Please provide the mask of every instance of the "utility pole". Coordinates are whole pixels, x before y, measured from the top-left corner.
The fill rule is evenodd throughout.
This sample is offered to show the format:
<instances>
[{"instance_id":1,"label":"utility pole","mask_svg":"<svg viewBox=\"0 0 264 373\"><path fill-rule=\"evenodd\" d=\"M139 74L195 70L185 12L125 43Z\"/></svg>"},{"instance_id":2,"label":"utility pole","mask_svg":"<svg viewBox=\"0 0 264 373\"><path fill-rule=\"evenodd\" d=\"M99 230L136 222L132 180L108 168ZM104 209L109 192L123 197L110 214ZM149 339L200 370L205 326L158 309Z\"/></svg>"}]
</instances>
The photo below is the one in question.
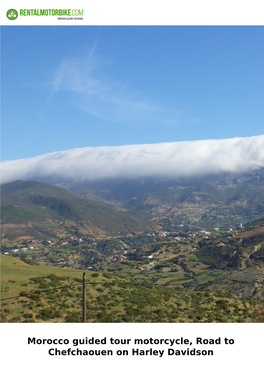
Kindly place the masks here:
<instances>
[{"instance_id":1,"label":"utility pole","mask_svg":"<svg viewBox=\"0 0 264 373\"><path fill-rule=\"evenodd\" d=\"M86 323L86 274L84 271L83 276L83 323Z\"/></svg>"}]
</instances>

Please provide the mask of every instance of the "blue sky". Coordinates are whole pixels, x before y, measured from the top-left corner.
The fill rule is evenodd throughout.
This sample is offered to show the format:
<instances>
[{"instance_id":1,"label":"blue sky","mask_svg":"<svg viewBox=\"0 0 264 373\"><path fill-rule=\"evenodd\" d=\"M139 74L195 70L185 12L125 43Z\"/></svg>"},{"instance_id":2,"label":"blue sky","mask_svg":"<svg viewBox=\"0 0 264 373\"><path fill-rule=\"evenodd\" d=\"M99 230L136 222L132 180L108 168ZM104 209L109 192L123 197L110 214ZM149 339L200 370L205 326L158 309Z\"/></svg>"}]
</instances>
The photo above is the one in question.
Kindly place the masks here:
<instances>
[{"instance_id":1,"label":"blue sky","mask_svg":"<svg viewBox=\"0 0 264 373\"><path fill-rule=\"evenodd\" d=\"M104 27L78 26L21 26L13 27L3 26L1 38L2 44L2 96L1 155L2 161L31 157L55 151L86 147L130 145L254 136L264 134L264 27L252 26L245 27L217 26L108 26Z\"/></svg>"}]
</instances>

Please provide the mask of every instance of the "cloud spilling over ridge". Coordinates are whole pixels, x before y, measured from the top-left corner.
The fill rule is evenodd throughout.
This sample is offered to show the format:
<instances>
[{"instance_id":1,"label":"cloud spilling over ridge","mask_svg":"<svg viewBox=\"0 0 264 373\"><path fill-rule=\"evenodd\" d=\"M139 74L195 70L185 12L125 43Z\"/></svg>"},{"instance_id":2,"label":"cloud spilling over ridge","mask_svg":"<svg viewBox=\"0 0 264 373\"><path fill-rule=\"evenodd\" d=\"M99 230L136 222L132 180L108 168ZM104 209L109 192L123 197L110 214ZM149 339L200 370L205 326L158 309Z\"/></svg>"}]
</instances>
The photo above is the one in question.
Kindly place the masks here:
<instances>
[{"instance_id":1,"label":"cloud spilling over ridge","mask_svg":"<svg viewBox=\"0 0 264 373\"><path fill-rule=\"evenodd\" d=\"M91 181L112 178L130 178L154 176L169 177L204 175L221 172L245 172L264 167L264 135L251 137L216 140L205 140L154 144L108 147L82 148L56 152L25 159L1 162L1 183L6 183L17 180L40 180L52 177L57 179L66 180L82 181L87 180Z\"/></svg>"}]
</instances>

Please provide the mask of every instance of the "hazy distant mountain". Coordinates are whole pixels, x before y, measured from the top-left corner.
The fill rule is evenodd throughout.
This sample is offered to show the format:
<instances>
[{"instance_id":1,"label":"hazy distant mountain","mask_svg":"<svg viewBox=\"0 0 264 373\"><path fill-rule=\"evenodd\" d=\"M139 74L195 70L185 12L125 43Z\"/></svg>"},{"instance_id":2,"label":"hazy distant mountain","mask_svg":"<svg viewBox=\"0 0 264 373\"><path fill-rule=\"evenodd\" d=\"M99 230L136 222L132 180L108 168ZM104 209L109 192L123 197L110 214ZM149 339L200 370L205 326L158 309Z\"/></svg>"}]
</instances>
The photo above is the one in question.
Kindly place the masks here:
<instances>
[{"instance_id":1,"label":"hazy distant mountain","mask_svg":"<svg viewBox=\"0 0 264 373\"><path fill-rule=\"evenodd\" d=\"M264 214L264 168L258 171L247 173L221 173L215 175L187 178L138 178L132 180L122 179L115 179L90 182L62 182L55 185L69 189L82 196L95 200L107 202L113 205L134 210L148 211L152 214L166 216L174 219L179 223L187 224L210 228L215 226L226 227L235 227L246 222L261 218ZM45 180L52 183L52 180Z\"/></svg>"}]
</instances>

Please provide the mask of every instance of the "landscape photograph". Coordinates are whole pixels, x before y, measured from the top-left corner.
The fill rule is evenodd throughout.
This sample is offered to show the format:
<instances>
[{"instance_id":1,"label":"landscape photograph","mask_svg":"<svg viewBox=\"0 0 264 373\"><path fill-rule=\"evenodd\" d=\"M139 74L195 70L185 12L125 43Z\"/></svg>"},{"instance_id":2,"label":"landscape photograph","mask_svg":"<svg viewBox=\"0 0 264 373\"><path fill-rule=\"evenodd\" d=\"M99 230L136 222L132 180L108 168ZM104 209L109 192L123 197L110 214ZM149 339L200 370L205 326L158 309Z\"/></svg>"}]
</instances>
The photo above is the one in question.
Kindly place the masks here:
<instances>
[{"instance_id":1,"label":"landscape photograph","mask_svg":"<svg viewBox=\"0 0 264 373\"><path fill-rule=\"evenodd\" d=\"M264 323L264 28L258 26L1 26L2 49L1 202L1 323Z\"/></svg>"}]
</instances>

